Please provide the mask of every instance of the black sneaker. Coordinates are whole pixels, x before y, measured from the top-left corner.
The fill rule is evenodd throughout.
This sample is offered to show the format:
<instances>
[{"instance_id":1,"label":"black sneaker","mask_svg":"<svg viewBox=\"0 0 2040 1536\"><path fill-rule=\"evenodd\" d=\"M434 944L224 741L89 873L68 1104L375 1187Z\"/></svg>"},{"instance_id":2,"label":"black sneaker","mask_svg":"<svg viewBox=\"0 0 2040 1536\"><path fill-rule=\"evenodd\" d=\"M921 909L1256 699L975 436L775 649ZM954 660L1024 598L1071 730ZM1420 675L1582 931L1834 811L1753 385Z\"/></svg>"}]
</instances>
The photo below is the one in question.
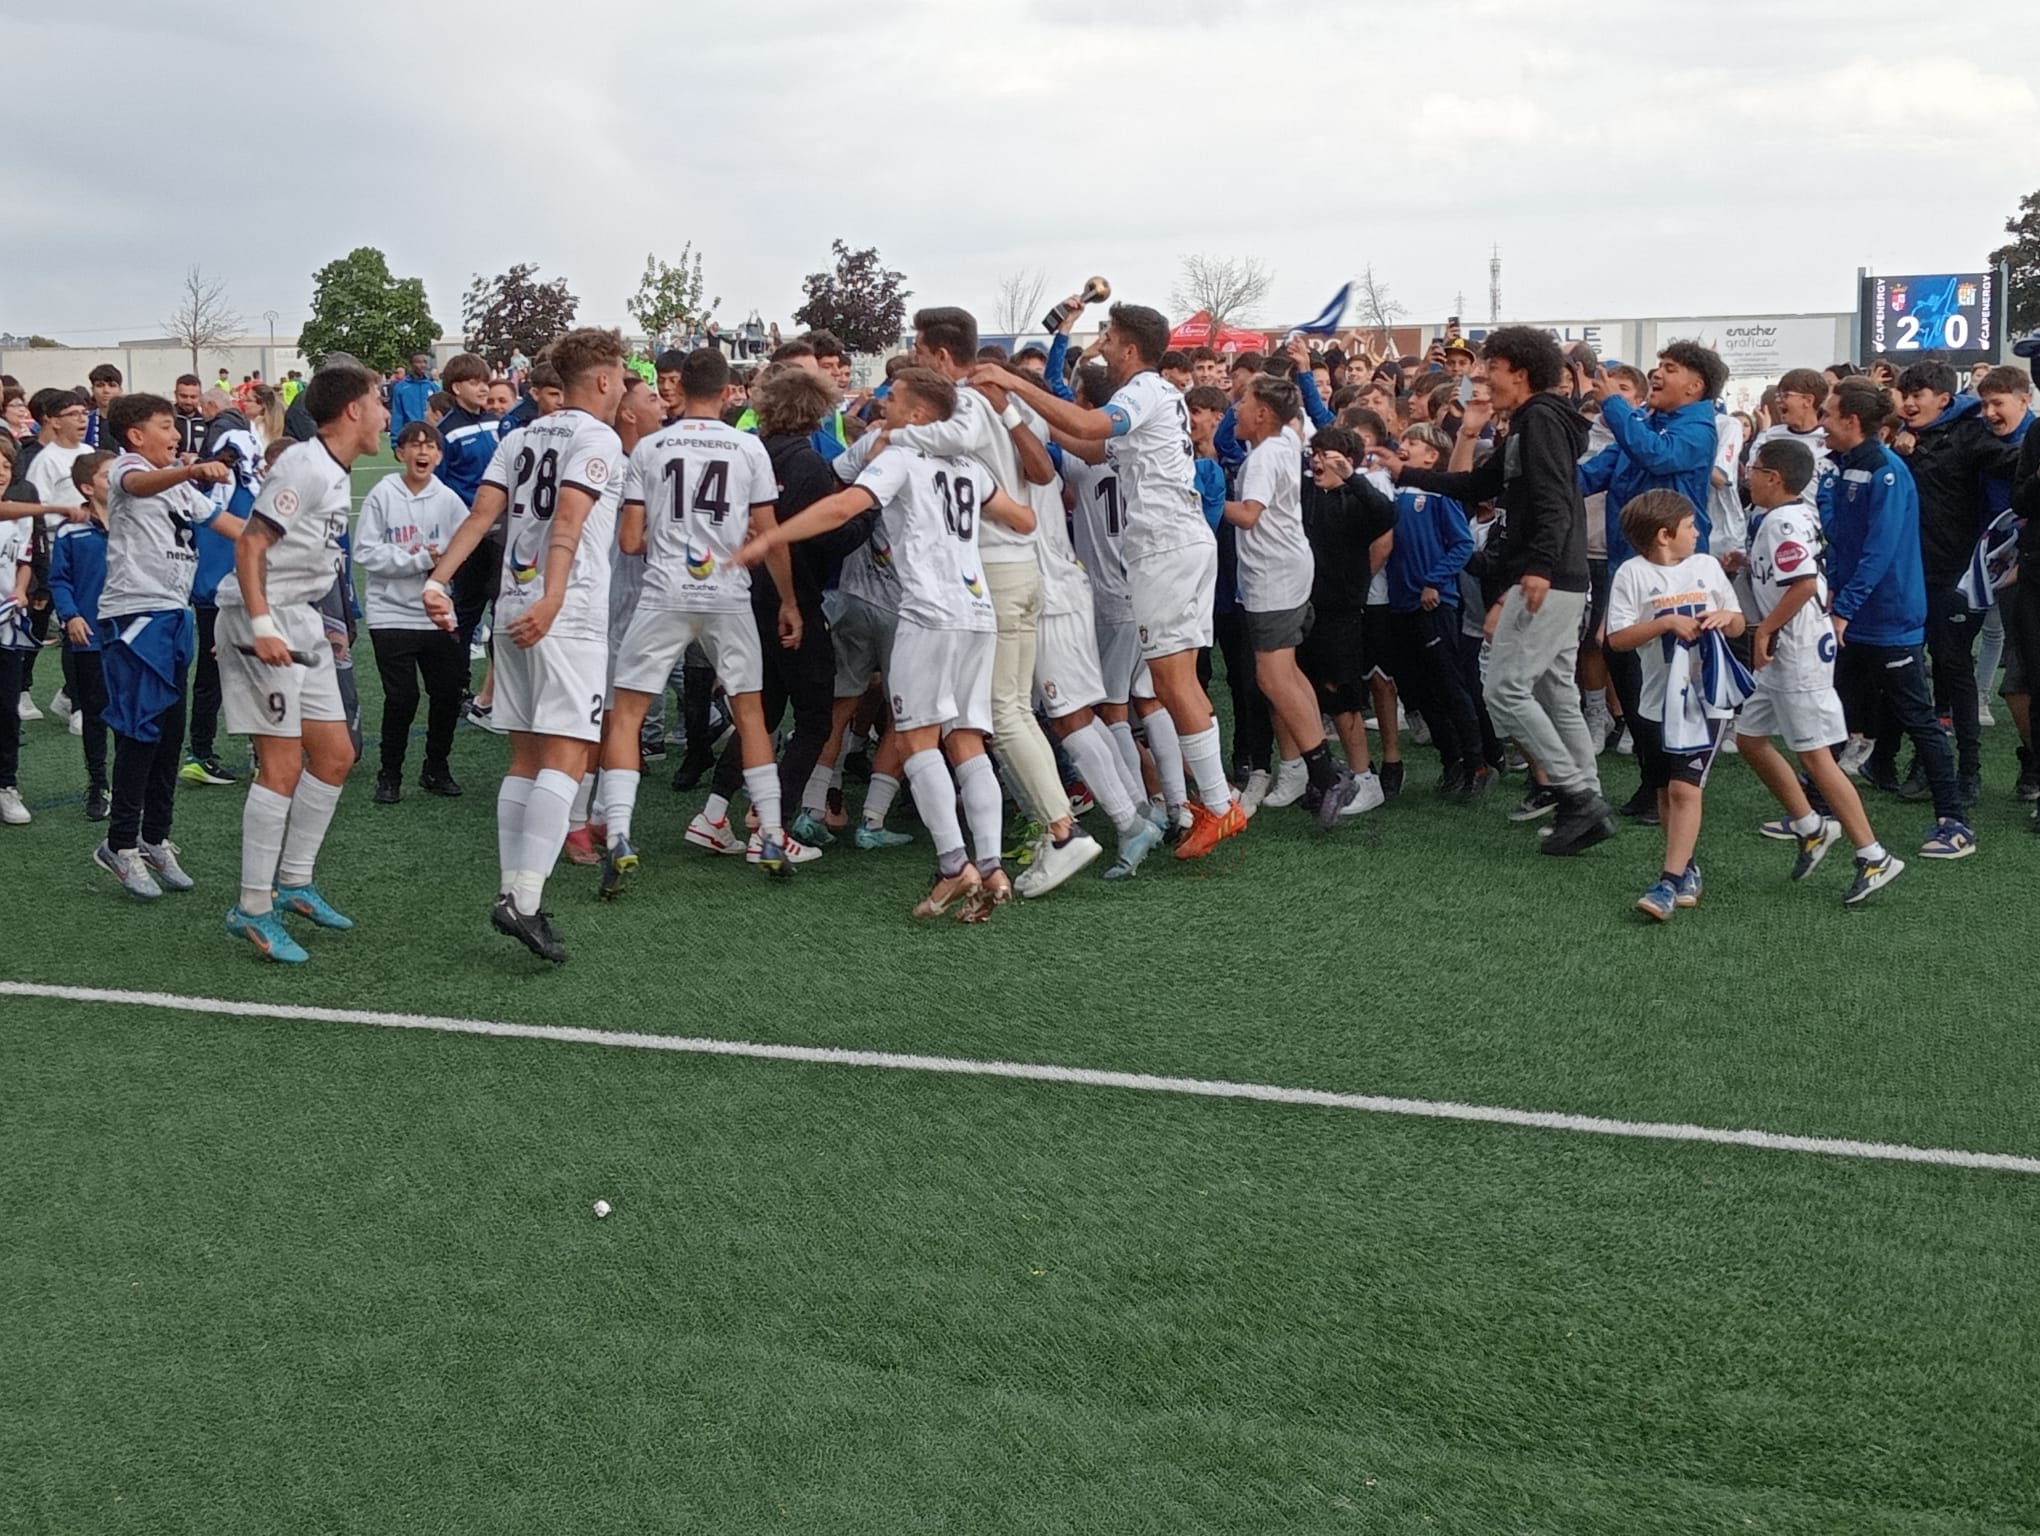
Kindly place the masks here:
<instances>
[{"instance_id":1,"label":"black sneaker","mask_svg":"<svg viewBox=\"0 0 2040 1536\"><path fill-rule=\"evenodd\" d=\"M566 950L550 927L549 914L543 911L528 915L517 913L507 894L499 897L492 911L492 926L500 933L516 939L535 955L556 964L564 963L568 957Z\"/></svg>"},{"instance_id":2,"label":"black sneaker","mask_svg":"<svg viewBox=\"0 0 2040 1536\"><path fill-rule=\"evenodd\" d=\"M1959 794L1964 809L1973 809L1980 803L1983 797L1980 773L1961 775L1959 782Z\"/></svg>"},{"instance_id":3,"label":"black sneaker","mask_svg":"<svg viewBox=\"0 0 2040 1536\"><path fill-rule=\"evenodd\" d=\"M1494 772L1485 764L1480 764L1465 773L1456 797L1458 803L1468 805L1480 803L1491 790L1496 778Z\"/></svg>"},{"instance_id":4,"label":"black sneaker","mask_svg":"<svg viewBox=\"0 0 2040 1536\"><path fill-rule=\"evenodd\" d=\"M449 771L443 769L435 770L427 768L421 774L418 785L428 793L445 798L458 798L464 793L463 788L451 775Z\"/></svg>"},{"instance_id":5,"label":"black sneaker","mask_svg":"<svg viewBox=\"0 0 2040 1536\"><path fill-rule=\"evenodd\" d=\"M641 736L640 742L641 758L646 764L664 761L667 755L666 742L663 734L647 734Z\"/></svg>"},{"instance_id":6,"label":"black sneaker","mask_svg":"<svg viewBox=\"0 0 2040 1536\"><path fill-rule=\"evenodd\" d=\"M1555 824L1544 833L1541 852L1556 856L1570 856L1615 836L1619 830L1619 823L1606 802L1598 795L1588 794L1561 804Z\"/></svg>"},{"instance_id":7,"label":"black sneaker","mask_svg":"<svg viewBox=\"0 0 2040 1536\"><path fill-rule=\"evenodd\" d=\"M1507 812L1507 818L1512 822L1525 823L1541 819L1556 812L1560 807L1560 797L1556 789L1548 785L1533 785L1521 802Z\"/></svg>"},{"instance_id":8,"label":"black sneaker","mask_svg":"<svg viewBox=\"0 0 2040 1536\"><path fill-rule=\"evenodd\" d=\"M1894 790L1900 800L1912 803L1923 803L1933 799L1933 791L1916 756L1911 763L1905 778Z\"/></svg>"},{"instance_id":9,"label":"black sneaker","mask_svg":"<svg viewBox=\"0 0 2040 1536\"><path fill-rule=\"evenodd\" d=\"M2040 762L2036 762L2035 755L2030 748L2022 746L2019 751L2020 772L2015 783L2015 795L2022 802L2040 802Z\"/></svg>"},{"instance_id":10,"label":"black sneaker","mask_svg":"<svg viewBox=\"0 0 2040 1536\"><path fill-rule=\"evenodd\" d=\"M388 774L378 774L373 795L374 802L380 804L393 804L401 801L401 786L398 778Z\"/></svg>"},{"instance_id":11,"label":"black sneaker","mask_svg":"<svg viewBox=\"0 0 2040 1536\"><path fill-rule=\"evenodd\" d=\"M1645 788L1640 788L1620 809L1620 814L1645 826L1660 826L1660 814L1655 791Z\"/></svg>"},{"instance_id":12,"label":"black sneaker","mask_svg":"<svg viewBox=\"0 0 2040 1536\"><path fill-rule=\"evenodd\" d=\"M89 787L85 801L84 814L87 821L96 822L107 820L110 816L110 798L107 788L103 785L96 784Z\"/></svg>"},{"instance_id":13,"label":"black sneaker","mask_svg":"<svg viewBox=\"0 0 2040 1536\"><path fill-rule=\"evenodd\" d=\"M1462 764L1454 762L1445 765L1435 786L1435 792L1440 798L1459 799L1469 776Z\"/></svg>"},{"instance_id":14,"label":"black sneaker","mask_svg":"<svg viewBox=\"0 0 2040 1536\"><path fill-rule=\"evenodd\" d=\"M680 765L672 777L672 788L679 793L693 790L714 768L716 762L712 755L698 753L690 747L684 754Z\"/></svg>"},{"instance_id":15,"label":"black sneaker","mask_svg":"<svg viewBox=\"0 0 2040 1536\"><path fill-rule=\"evenodd\" d=\"M1866 760L1857 775L1873 788L1888 794L1899 794L1901 787L1894 761L1884 760L1874 756Z\"/></svg>"},{"instance_id":16,"label":"black sneaker","mask_svg":"<svg viewBox=\"0 0 2040 1536\"><path fill-rule=\"evenodd\" d=\"M841 765L844 778L868 781L874 772L872 758L868 752L862 749L847 753L844 757Z\"/></svg>"},{"instance_id":17,"label":"black sneaker","mask_svg":"<svg viewBox=\"0 0 2040 1536\"><path fill-rule=\"evenodd\" d=\"M1390 762L1386 761L1379 765L1378 772L1385 800L1392 800L1398 798L1404 786L1405 774L1404 764L1399 760Z\"/></svg>"}]
</instances>

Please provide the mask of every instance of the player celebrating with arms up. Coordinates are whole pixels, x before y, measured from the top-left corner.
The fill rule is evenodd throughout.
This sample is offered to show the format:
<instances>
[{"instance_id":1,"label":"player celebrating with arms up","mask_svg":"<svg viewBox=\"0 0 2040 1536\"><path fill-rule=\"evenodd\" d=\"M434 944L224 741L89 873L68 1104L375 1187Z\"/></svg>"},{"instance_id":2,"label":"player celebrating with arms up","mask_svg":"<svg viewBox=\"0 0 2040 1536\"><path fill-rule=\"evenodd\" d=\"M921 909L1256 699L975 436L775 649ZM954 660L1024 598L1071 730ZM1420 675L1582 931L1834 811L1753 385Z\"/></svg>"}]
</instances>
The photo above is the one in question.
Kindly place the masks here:
<instances>
[{"instance_id":1,"label":"player celebrating with arms up","mask_svg":"<svg viewBox=\"0 0 2040 1536\"><path fill-rule=\"evenodd\" d=\"M287 448L267 474L236 544L235 581L220 584L217 641L227 727L254 740L258 770L244 809L240 902L227 914L226 927L273 960L300 964L308 955L281 924L277 906L331 929L351 929L352 922L329 905L312 882L314 863L339 802L342 784L355 758L333 654L317 604L334 588L344 562L342 543L352 505L351 466L359 456L377 451L388 417L375 375L353 364L322 369L300 396L318 431L315 439Z\"/></svg>"},{"instance_id":2,"label":"player celebrating with arms up","mask_svg":"<svg viewBox=\"0 0 2040 1536\"><path fill-rule=\"evenodd\" d=\"M1202 803L1194 807L1192 828L1177 847L1178 859L1200 858L1246 825L1225 775L1217 725L1196 669L1197 652L1212 643L1212 597L1217 567L1216 543L1196 488L1188 412L1181 395L1155 371L1167 346L1168 321L1152 308L1115 303L1100 349L1116 391L1103 409L1086 409L1061 399L1026 376L992 364L981 365L972 378L1010 391L1043 415L1059 437L1081 444L1108 445L1126 511L1122 545L1142 647L1162 709L1146 717L1158 760L1169 747L1170 725Z\"/></svg>"},{"instance_id":3,"label":"player celebrating with arms up","mask_svg":"<svg viewBox=\"0 0 2040 1536\"><path fill-rule=\"evenodd\" d=\"M817 536L878 507L883 511L900 580L900 611L888 682L914 803L937 848L938 876L914 915L934 917L962 898L964 920L981 921L1012 894L1000 863L1004 800L985 746L990 732L996 617L977 559L977 520L984 514L1023 534L1034 530L1034 510L1001 491L990 471L975 460L929 455L918 450L892 446L874 455L853 484L747 542L735 558L754 566L786 544ZM934 370L910 366L895 375L885 408L888 429L944 421L956 408L956 385ZM968 863L955 807L960 790L978 859Z\"/></svg>"},{"instance_id":4,"label":"player celebrating with arms up","mask_svg":"<svg viewBox=\"0 0 2040 1536\"><path fill-rule=\"evenodd\" d=\"M500 885L491 924L542 958L561 964L568 957L539 901L566 839L579 781L588 769L590 746L601 738L605 705L609 587L622 470L620 441L612 425L624 393L625 347L615 331L584 327L555 339L545 356L562 381L564 407L504 436L482 481L471 511L438 561L423 591L426 613L449 631L457 622L447 584L508 503L505 554L496 607L499 629L514 643L496 649L494 713L511 735L511 763L498 797Z\"/></svg>"}]
</instances>

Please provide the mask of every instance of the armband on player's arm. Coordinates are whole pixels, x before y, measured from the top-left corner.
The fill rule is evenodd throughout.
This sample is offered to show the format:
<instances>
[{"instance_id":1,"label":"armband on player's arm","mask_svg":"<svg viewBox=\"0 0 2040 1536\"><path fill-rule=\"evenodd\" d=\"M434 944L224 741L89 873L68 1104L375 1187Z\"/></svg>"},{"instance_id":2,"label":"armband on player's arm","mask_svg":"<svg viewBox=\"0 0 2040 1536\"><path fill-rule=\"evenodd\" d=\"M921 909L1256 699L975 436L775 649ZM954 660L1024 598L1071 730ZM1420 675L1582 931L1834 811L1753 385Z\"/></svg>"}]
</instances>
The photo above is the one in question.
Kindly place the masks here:
<instances>
[{"instance_id":1,"label":"armband on player's arm","mask_svg":"<svg viewBox=\"0 0 2040 1536\"><path fill-rule=\"evenodd\" d=\"M1109 403L1102 408L1110 424L1110 436L1114 438L1126 436L1131 430L1133 425L1130 413L1123 407L1115 403Z\"/></svg>"}]
</instances>

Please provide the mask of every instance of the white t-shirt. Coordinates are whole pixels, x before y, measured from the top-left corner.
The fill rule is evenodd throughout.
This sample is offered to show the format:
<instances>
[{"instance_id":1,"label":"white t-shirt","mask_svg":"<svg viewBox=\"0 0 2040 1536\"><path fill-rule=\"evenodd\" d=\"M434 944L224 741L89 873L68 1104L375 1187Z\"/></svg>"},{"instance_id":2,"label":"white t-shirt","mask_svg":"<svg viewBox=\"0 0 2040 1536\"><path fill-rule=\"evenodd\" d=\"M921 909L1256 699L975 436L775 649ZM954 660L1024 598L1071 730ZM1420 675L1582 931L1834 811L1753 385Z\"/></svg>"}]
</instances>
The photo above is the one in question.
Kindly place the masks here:
<instances>
[{"instance_id":1,"label":"white t-shirt","mask_svg":"<svg viewBox=\"0 0 2040 1536\"><path fill-rule=\"evenodd\" d=\"M559 491L570 486L593 496L569 572L567 590L548 634L563 638L606 642L611 563L623 477L621 443L614 430L581 409L569 408L539 418L504 437L480 483L503 488L509 503L504 562L497 602L497 623L506 626L545 595L545 567L554 512Z\"/></svg>"},{"instance_id":2,"label":"white t-shirt","mask_svg":"<svg viewBox=\"0 0 2040 1536\"><path fill-rule=\"evenodd\" d=\"M357 519L352 544L355 559L366 574L364 597L365 618L370 629L425 630L435 627L422 609L423 586L438 558L428 546L444 551L470 510L450 487L433 475L422 491L413 494L400 471L381 479L365 497Z\"/></svg>"},{"instance_id":3,"label":"white t-shirt","mask_svg":"<svg viewBox=\"0 0 2040 1536\"><path fill-rule=\"evenodd\" d=\"M272 608L317 604L335 586L344 560L341 543L352 507L351 477L347 467L340 465L323 441L315 438L287 449L263 479L249 515L281 531L281 537L268 549L265 597ZM221 609L245 605L238 581L230 577L220 583L216 600Z\"/></svg>"},{"instance_id":4,"label":"white t-shirt","mask_svg":"<svg viewBox=\"0 0 2040 1536\"><path fill-rule=\"evenodd\" d=\"M1817 512L1802 501L1752 515L1756 525L1749 542L1750 591L1760 620L1769 615L1796 582L1813 581L1815 593L1774 636L1771 663L1755 675L1770 692L1817 692L1832 688L1836 647L1829 607L1829 590L1820 561L1822 543Z\"/></svg>"},{"instance_id":5,"label":"white t-shirt","mask_svg":"<svg viewBox=\"0 0 2040 1536\"><path fill-rule=\"evenodd\" d=\"M996 632L996 619L978 557L977 536L985 502L997 487L990 470L974 459L932 456L894 443L888 450L873 457L855 481L874 497L893 536L891 555L899 575L899 617L928 629Z\"/></svg>"},{"instance_id":6,"label":"white t-shirt","mask_svg":"<svg viewBox=\"0 0 2040 1536\"><path fill-rule=\"evenodd\" d=\"M891 434L891 443L938 456L975 458L994 474L996 483L1016 501L1028 502L1030 492L1010 433L985 397L969 386L958 385L955 411L944 421L898 429ZM1035 559L1034 534L1020 534L993 522L980 529L980 557L987 564L1018 563ZM1040 421L1030 408L1015 399L1030 429Z\"/></svg>"},{"instance_id":7,"label":"white t-shirt","mask_svg":"<svg viewBox=\"0 0 2040 1536\"><path fill-rule=\"evenodd\" d=\"M740 611L749 608L750 572L732 558L749 534L751 507L775 503L779 489L770 458L759 439L714 418L687 418L675 421L640 442L630 457L620 500L645 506L646 554L642 601L648 607L687 611Z\"/></svg>"},{"instance_id":8,"label":"white t-shirt","mask_svg":"<svg viewBox=\"0 0 2040 1536\"><path fill-rule=\"evenodd\" d=\"M1663 567L1644 558L1628 559L1614 572L1606 617L1606 633L1613 633L1674 612L1698 616L1709 610L1737 608L1737 602L1725 571L1711 554L1697 553L1674 565ZM1642 666L1641 710L1646 719L1663 721L1671 660L1682 642L1668 632L1646 643L1636 651Z\"/></svg>"},{"instance_id":9,"label":"white t-shirt","mask_svg":"<svg viewBox=\"0 0 2040 1536\"><path fill-rule=\"evenodd\" d=\"M1115 434L1107 444L1108 461L1118 479L1125 519L1121 545L1126 560L1140 560L1176 549L1215 541L1195 485L1195 457L1185 397L1152 369L1138 374L1121 386L1104 408L1114 421Z\"/></svg>"},{"instance_id":10,"label":"white t-shirt","mask_svg":"<svg viewBox=\"0 0 2040 1536\"><path fill-rule=\"evenodd\" d=\"M0 604L10 604L19 576L19 567L31 559L33 518L0 519ZM0 649L33 650L38 646L29 627L29 610L25 605L19 608L8 608L4 616L0 616Z\"/></svg>"},{"instance_id":11,"label":"white t-shirt","mask_svg":"<svg viewBox=\"0 0 2040 1536\"><path fill-rule=\"evenodd\" d=\"M1100 624L1130 623L1133 615L1130 587L1121 548L1125 517L1118 478L1110 463L1092 465L1067 452L1063 461L1063 477L1074 503L1070 516L1073 550L1083 565L1092 589L1096 619Z\"/></svg>"},{"instance_id":12,"label":"white t-shirt","mask_svg":"<svg viewBox=\"0 0 2040 1536\"><path fill-rule=\"evenodd\" d=\"M109 466L108 529L105 578L97 616L104 618L184 608L189 603L197 565L196 532L218 515L212 500L188 481L149 496L130 495L124 484L133 474L154 472L156 466L132 451L121 456Z\"/></svg>"},{"instance_id":13,"label":"white t-shirt","mask_svg":"<svg viewBox=\"0 0 2040 1536\"><path fill-rule=\"evenodd\" d=\"M1253 525L1236 531L1241 605L1251 612L1280 612L1298 608L1309 601L1313 578L1313 559L1301 518L1302 443L1294 431L1287 427L1251 449L1239 474L1237 501L1261 503L1263 513Z\"/></svg>"},{"instance_id":14,"label":"white t-shirt","mask_svg":"<svg viewBox=\"0 0 2040 1536\"><path fill-rule=\"evenodd\" d=\"M26 478L40 502L52 505L75 506L83 503L84 497L71 478L71 471L78 459L95 450L82 443L73 448L51 443L40 449L30 463ZM44 526L53 530L68 520L63 514L45 514Z\"/></svg>"}]
</instances>

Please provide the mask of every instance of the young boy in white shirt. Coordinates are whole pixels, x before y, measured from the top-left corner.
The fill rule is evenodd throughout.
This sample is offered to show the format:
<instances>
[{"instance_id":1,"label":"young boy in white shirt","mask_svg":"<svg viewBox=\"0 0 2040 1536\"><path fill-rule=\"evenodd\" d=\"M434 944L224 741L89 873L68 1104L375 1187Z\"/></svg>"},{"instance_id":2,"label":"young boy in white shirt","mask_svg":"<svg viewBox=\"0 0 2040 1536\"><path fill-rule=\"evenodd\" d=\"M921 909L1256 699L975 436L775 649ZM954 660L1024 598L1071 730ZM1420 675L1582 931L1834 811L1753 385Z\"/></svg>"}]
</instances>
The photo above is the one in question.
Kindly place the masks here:
<instances>
[{"instance_id":1,"label":"young boy in white shirt","mask_svg":"<svg viewBox=\"0 0 2040 1536\"><path fill-rule=\"evenodd\" d=\"M1640 756L1644 788L1654 790L1665 835L1665 857L1660 876L1637 902L1637 909L1659 922L1668 921L1679 906L1697 906L1703 881L1693 858L1701 823L1703 788L1721 736L1721 721L1734 712L1698 697L1703 668L1699 651L1708 634L1741 635L1747 622L1725 572L1712 555L1697 553L1698 530L1694 505L1678 492L1657 489L1634 498L1621 511L1622 536L1643 558L1625 562L1614 575L1608 605L1606 646L1613 651L1638 651L1643 666L1639 708L1644 718L1663 722L1704 717L1705 746L1695 747L1680 727L1668 724L1665 746Z\"/></svg>"},{"instance_id":2,"label":"young boy in white shirt","mask_svg":"<svg viewBox=\"0 0 2040 1536\"><path fill-rule=\"evenodd\" d=\"M1830 594L1820 561L1821 538L1818 514L1802 495L1817 473L1815 454L1803 443L1776 437L1758 446L1748 477L1753 509L1746 567L1751 602L1759 618L1751 644L1756 683L1736 726L1739 751L1781 804L1798 849L1790 878L1805 879L1844 831L1856 846L1856 875L1843 901L1854 906L1897 877L1906 866L1876 839L1855 786L1838 765L1834 748L1846 742L1848 728L1833 679L1837 650L1830 613ZM1813 810L1804 784L1770 742L1772 735L1783 736L1836 819L1829 819Z\"/></svg>"},{"instance_id":3,"label":"young boy in white shirt","mask_svg":"<svg viewBox=\"0 0 2040 1536\"><path fill-rule=\"evenodd\" d=\"M468 676L467 657L456 636L440 629L426 616L421 602L425 582L470 508L437 473L442 454L438 435L423 421L407 423L397 436L396 453L402 469L378 482L363 500L353 538L354 557L366 576L366 620L384 695L381 735L381 764L373 796L377 804L400 801L406 747L419 702L421 678L429 702L426 748L420 787L432 794L453 798L463 792L451 774L448 760Z\"/></svg>"}]
</instances>

